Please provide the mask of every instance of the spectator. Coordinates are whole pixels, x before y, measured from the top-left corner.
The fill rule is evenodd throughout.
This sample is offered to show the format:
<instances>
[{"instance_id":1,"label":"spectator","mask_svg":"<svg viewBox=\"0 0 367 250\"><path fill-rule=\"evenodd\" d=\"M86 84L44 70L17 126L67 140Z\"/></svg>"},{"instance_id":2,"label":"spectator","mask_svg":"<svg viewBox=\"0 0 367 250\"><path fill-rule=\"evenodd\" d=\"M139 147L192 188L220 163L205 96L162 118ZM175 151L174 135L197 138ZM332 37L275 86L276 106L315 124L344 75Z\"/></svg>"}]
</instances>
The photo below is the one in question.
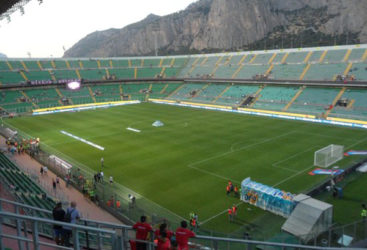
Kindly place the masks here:
<instances>
[{"instance_id":1,"label":"spectator","mask_svg":"<svg viewBox=\"0 0 367 250\"><path fill-rule=\"evenodd\" d=\"M43 175L44 171L43 167L41 167L40 170L40 174Z\"/></svg>"},{"instance_id":2,"label":"spectator","mask_svg":"<svg viewBox=\"0 0 367 250\"><path fill-rule=\"evenodd\" d=\"M72 224L76 224L78 222L76 221L80 219L79 211L76 208L76 202L74 201L72 201L70 206L71 207L67 208L66 213L64 219L64 221ZM70 238L72 234L72 229L73 228L65 226L67 227L64 227L64 231L65 239L64 237L65 246L69 247L71 246L70 242Z\"/></svg>"},{"instance_id":3,"label":"spectator","mask_svg":"<svg viewBox=\"0 0 367 250\"><path fill-rule=\"evenodd\" d=\"M171 248L171 244L170 240L167 236L167 235L166 231L162 231L164 232L161 232L159 237L158 239L157 248L155 249L160 250L170 250Z\"/></svg>"},{"instance_id":4,"label":"spectator","mask_svg":"<svg viewBox=\"0 0 367 250\"><path fill-rule=\"evenodd\" d=\"M182 221L181 223L181 227L179 227L176 231L176 240L178 245L178 249L181 250L187 250L189 249L188 244L188 239L196 236L195 233L187 229L187 223L186 221Z\"/></svg>"},{"instance_id":5,"label":"spectator","mask_svg":"<svg viewBox=\"0 0 367 250\"><path fill-rule=\"evenodd\" d=\"M54 192L56 192L56 182L53 178L52 180L52 184Z\"/></svg>"},{"instance_id":6,"label":"spectator","mask_svg":"<svg viewBox=\"0 0 367 250\"><path fill-rule=\"evenodd\" d=\"M142 241L146 241L148 238L148 233L152 231L152 229L151 225L146 222L146 216L141 216L140 221L133 225L133 229L137 230L136 231L136 239L138 240L136 243L136 249L139 250L145 250L147 249L147 245L146 242L140 242Z\"/></svg>"},{"instance_id":7,"label":"spectator","mask_svg":"<svg viewBox=\"0 0 367 250\"><path fill-rule=\"evenodd\" d=\"M171 231L167 229L167 225L166 223L162 223L159 227L159 229L158 229L154 232L155 238L156 240L157 238L158 242L162 234L162 232L165 232L166 233L166 237L170 239L174 236L174 233Z\"/></svg>"},{"instance_id":8,"label":"spectator","mask_svg":"<svg viewBox=\"0 0 367 250\"><path fill-rule=\"evenodd\" d=\"M113 177L111 176L110 175L109 180L109 181L112 186L113 182Z\"/></svg>"},{"instance_id":9,"label":"spectator","mask_svg":"<svg viewBox=\"0 0 367 250\"><path fill-rule=\"evenodd\" d=\"M60 221L64 222L65 212L62 208L62 204L60 201L59 204L58 202L53 210L53 219L56 221ZM53 226L54 232L54 238L57 245L63 245L63 238L64 240L63 230L61 225L55 225Z\"/></svg>"}]
</instances>

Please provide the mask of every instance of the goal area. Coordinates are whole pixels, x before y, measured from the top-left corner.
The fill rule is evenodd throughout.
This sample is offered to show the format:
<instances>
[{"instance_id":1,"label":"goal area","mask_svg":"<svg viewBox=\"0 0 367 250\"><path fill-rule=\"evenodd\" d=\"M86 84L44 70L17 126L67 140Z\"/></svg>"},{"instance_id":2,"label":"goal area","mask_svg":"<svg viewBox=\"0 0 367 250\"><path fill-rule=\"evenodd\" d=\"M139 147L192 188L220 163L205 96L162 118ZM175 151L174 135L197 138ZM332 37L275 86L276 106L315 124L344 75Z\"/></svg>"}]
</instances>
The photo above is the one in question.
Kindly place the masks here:
<instances>
[{"instance_id":1,"label":"goal area","mask_svg":"<svg viewBox=\"0 0 367 250\"><path fill-rule=\"evenodd\" d=\"M319 150L315 152L314 157L314 165L317 166L321 167L326 168L340 160L343 159L344 147L345 146L332 144Z\"/></svg>"}]
</instances>

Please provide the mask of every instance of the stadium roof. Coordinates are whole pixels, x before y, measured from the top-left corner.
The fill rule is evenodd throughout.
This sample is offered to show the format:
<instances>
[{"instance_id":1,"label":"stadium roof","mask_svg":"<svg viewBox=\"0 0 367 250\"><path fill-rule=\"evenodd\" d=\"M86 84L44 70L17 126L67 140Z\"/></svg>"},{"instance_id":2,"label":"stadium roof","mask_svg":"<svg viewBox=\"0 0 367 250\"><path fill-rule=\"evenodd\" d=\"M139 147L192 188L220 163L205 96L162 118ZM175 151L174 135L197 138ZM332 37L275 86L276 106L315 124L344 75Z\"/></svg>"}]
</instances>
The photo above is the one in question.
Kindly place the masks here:
<instances>
[{"instance_id":1,"label":"stadium roof","mask_svg":"<svg viewBox=\"0 0 367 250\"><path fill-rule=\"evenodd\" d=\"M23 6L32 0L1 0L0 5L0 21L6 18L7 18L10 23L10 15L16 11L19 10L24 12ZM40 3L42 3L42 0L39 0Z\"/></svg>"}]
</instances>

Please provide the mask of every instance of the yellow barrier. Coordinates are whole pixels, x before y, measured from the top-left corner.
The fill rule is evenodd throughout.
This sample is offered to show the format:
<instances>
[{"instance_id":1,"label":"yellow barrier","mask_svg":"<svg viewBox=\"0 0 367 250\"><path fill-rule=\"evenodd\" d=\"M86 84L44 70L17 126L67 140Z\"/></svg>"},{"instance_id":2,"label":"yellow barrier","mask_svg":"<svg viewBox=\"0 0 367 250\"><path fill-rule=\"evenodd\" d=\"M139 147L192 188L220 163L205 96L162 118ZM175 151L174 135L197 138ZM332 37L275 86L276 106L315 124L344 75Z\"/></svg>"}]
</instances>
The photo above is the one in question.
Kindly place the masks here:
<instances>
[{"instance_id":1,"label":"yellow barrier","mask_svg":"<svg viewBox=\"0 0 367 250\"><path fill-rule=\"evenodd\" d=\"M327 120L342 122L349 123L353 123L367 125L367 121L356 120L350 119L338 118L328 117Z\"/></svg>"},{"instance_id":2,"label":"yellow barrier","mask_svg":"<svg viewBox=\"0 0 367 250\"><path fill-rule=\"evenodd\" d=\"M237 109L240 110L251 112L256 112L260 113L273 114L278 115L298 117L307 118L313 118L311 119L317 118L313 115L302 114L294 113L283 112L271 111L255 109L239 108Z\"/></svg>"},{"instance_id":3,"label":"yellow barrier","mask_svg":"<svg viewBox=\"0 0 367 250\"><path fill-rule=\"evenodd\" d=\"M64 106L52 107L48 108L36 109L32 110L32 112L38 112L51 111L58 110L69 109L81 107L85 107L94 106L110 104L128 103L132 102L134 101L113 101L111 102L90 103L86 104L72 105Z\"/></svg>"}]
</instances>

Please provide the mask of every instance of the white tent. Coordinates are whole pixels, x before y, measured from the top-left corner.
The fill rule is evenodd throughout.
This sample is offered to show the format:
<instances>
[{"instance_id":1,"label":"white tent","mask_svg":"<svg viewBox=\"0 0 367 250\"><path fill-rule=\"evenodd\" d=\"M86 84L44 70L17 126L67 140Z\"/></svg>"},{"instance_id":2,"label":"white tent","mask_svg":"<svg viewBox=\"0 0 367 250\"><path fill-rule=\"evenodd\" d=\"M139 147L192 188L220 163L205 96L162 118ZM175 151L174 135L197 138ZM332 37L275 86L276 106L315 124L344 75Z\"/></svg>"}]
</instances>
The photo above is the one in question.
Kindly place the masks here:
<instances>
[{"instance_id":1,"label":"white tent","mask_svg":"<svg viewBox=\"0 0 367 250\"><path fill-rule=\"evenodd\" d=\"M299 238L305 242L307 242L321 233L324 232L330 228L332 224L332 219L333 207L332 205L312 198L312 197L302 194L295 196L294 200L297 204L287 221L283 225L281 229L292 234Z\"/></svg>"}]
</instances>

